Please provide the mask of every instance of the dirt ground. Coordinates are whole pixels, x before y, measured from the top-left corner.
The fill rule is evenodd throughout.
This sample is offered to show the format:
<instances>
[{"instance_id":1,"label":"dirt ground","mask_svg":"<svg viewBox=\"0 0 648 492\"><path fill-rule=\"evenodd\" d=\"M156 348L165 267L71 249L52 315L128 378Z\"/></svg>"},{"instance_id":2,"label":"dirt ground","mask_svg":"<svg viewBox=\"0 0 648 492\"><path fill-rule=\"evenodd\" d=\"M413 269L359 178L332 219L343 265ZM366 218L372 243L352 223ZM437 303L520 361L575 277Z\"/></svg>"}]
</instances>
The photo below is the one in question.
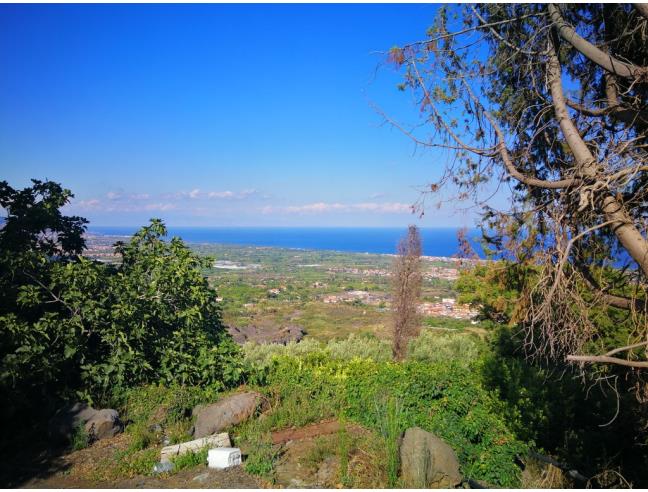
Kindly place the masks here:
<instances>
[{"instance_id":1,"label":"dirt ground","mask_svg":"<svg viewBox=\"0 0 648 492\"><path fill-rule=\"evenodd\" d=\"M245 473L241 467L237 467L227 470L211 470L204 465L188 469L186 469L174 474L168 474L157 476L141 476L112 482L94 481L86 479L70 477L64 473L57 473L45 478L35 478L23 484L20 488L153 488L220 488L224 489L235 488L239 489L252 488L263 488L264 484L255 478Z\"/></svg>"},{"instance_id":2,"label":"dirt ground","mask_svg":"<svg viewBox=\"0 0 648 492\"><path fill-rule=\"evenodd\" d=\"M355 424L344 424L348 442L343 448L340 441L341 424L335 420L325 420L305 427L284 429L271 433L279 456L275 470L273 484L245 472L241 466L225 470L213 470L204 465L199 465L172 473L149 475L119 471L119 457L128 447L131 438L124 434L96 442L87 448L72 452L61 449L53 449L25 454L26 450L18 451L3 463L5 479L0 480L0 487L17 488L85 488L89 489L102 488L265 488L338 488L346 486L367 487L381 487L384 483L383 471L376 468L376 464L384 462L380 447L372 433ZM340 460L342 448L347 457L346 465L349 477L345 482ZM152 449L151 453L158 453L158 449Z\"/></svg>"},{"instance_id":3,"label":"dirt ground","mask_svg":"<svg viewBox=\"0 0 648 492\"><path fill-rule=\"evenodd\" d=\"M41 452L37 455L32 455L30 460L25 454L17 453L6 462L5 466L13 467L9 474L10 478L6 478L0 482L0 486L15 488L198 488L264 488L266 484L245 472L241 466L226 470L212 470L203 465L181 470L176 473L151 476L138 475L111 480L101 479L101 463L114 459L115 454L126 449L128 445L128 436L121 434L109 439L101 440L84 449L67 453L60 449L53 449Z\"/></svg>"}]
</instances>

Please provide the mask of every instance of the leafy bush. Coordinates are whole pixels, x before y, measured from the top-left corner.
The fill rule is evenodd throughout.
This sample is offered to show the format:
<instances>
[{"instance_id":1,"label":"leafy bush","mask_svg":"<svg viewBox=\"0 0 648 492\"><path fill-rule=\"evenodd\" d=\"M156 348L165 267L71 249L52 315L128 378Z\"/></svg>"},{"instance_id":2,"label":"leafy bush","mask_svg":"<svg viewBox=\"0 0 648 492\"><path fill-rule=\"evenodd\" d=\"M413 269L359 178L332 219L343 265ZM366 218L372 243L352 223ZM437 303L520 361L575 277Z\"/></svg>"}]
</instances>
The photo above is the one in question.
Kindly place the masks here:
<instances>
[{"instance_id":1,"label":"leafy bush","mask_svg":"<svg viewBox=\"0 0 648 492\"><path fill-rule=\"evenodd\" d=\"M4 182L0 183L0 205L8 211L7 219L0 233L0 333L3 341L0 351L0 387L5 394L13 393L12 404L2 411L19 414L17 409L32 407L29 402L54 400L61 395L71 396L75 393L88 399L108 400L115 391L152 382L222 388L237 384L244 375L238 348L224 330L215 291L210 288L202 272L212 260L196 256L177 238L166 241L166 227L157 219L138 231L127 244L117 242L116 251L123 259L119 266L111 266L81 258L85 218L61 216L60 209L72 195L55 183L34 181L34 187L15 191Z\"/></svg>"},{"instance_id":2,"label":"leafy bush","mask_svg":"<svg viewBox=\"0 0 648 492\"><path fill-rule=\"evenodd\" d=\"M521 294L525 284L536 275L535 269L525 264L521 264L505 261L499 261L477 266L471 269L462 270L456 284L459 295L458 301L480 307L480 315L483 319L505 324L510 323L515 323L524 307L523 300Z\"/></svg>"},{"instance_id":3,"label":"leafy bush","mask_svg":"<svg viewBox=\"0 0 648 492\"><path fill-rule=\"evenodd\" d=\"M280 355L290 355L299 356L318 351L322 349L322 344L316 340L311 338L307 338L298 343L293 341L285 345L276 343L268 344L259 344L255 342L246 342L243 346L244 361L247 365L256 369L263 369L268 367L271 363L273 357Z\"/></svg>"},{"instance_id":4,"label":"leafy bush","mask_svg":"<svg viewBox=\"0 0 648 492\"><path fill-rule=\"evenodd\" d=\"M348 338L341 340L335 340L329 341L326 347L326 351L333 359L340 360L350 360L354 358L369 359L378 362L382 362L390 360L392 356L392 350L389 342L382 340L371 334L365 334L361 335L351 334Z\"/></svg>"},{"instance_id":5,"label":"leafy bush","mask_svg":"<svg viewBox=\"0 0 648 492\"><path fill-rule=\"evenodd\" d=\"M258 344L254 342L247 342L243 345L244 361L249 370L253 375L252 379L256 382L264 382L263 376L271 365L273 358L279 356L290 356L299 357L311 354L318 354L337 360L350 360L354 358L369 359L376 361L386 361L391 359L391 348L389 342L379 339L372 334L364 334L360 335L352 334L348 338L340 340L331 340L325 344L311 338L306 338L299 343L291 342L285 345L281 344Z\"/></svg>"},{"instance_id":6,"label":"leafy bush","mask_svg":"<svg viewBox=\"0 0 648 492\"><path fill-rule=\"evenodd\" d=\"M460 364L468 366L475 363L485 348L485 344L479 340L477 336L465 333L439 333L429 329L424 329L417 338L411 340L409 346L408 358L412 360L424 362L446 362L455 361Z\"/></svg>"}]
</instances>

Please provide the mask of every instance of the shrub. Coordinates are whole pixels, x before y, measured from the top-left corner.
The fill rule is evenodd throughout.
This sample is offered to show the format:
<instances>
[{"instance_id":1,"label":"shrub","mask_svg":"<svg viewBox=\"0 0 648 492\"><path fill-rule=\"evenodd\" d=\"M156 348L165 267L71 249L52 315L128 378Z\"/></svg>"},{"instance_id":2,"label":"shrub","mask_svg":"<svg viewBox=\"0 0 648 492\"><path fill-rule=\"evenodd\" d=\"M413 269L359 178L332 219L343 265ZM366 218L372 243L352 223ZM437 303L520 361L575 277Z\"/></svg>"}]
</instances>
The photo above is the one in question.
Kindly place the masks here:
<instances>
[{"instance_id":1,"label":"shrub","mask_svg":"<svg viewBox=\"0 0 648 492\"><path fill-rule=\"evenodd\" d=\"M408 358L412 360L424 362L446 362L455 361L463 365L470 365L475 363L485 348L485 344L479 340L477 336L465 333L440 333L430 329L424 329L417 338L411 340L409 347Z\"/></svg>"},{"instance_id":2,"label":"shrub","mask_svg":"<svg viewBox=\"0 0 648 492\"><path fill-rule=\"evenodd\" d=\"M519 482L519 471L514 458L525 451L526 446L516 439L506 422L504 408L493 395L482 387L471 369L451 361L433 363L410 361L401 364L358 359L347 361L334 360L321 352L300 357L284 356L275 357L268 375L268 383L282 403L300 400L310 402L327 402L320 415L310 415L310 420L336 416L343 410L348 418L375 430L392 429L386 433L392 435L395 428L403 430L414 425L435 433L448 442L458 454L464 476L485 481L496 486L516 486ZM398 411L375 404L386 398L390 398L398 402ZM304 425L306 418L292 425Z\"/></svg>"},{"instance_id":3,"label":"shrub","mask_svg":"<svg viewBox=\"0 0 648 492\"><path fill-rule=\"evenodd\" d=\"M312 354L318 354L338 360L350 360L354 358L369 359L376 361L388 361L391 357L391 348L388 342L379 339L372 334L364 334L360 335L352 334L348 338L341 340L332 340L325 344L311 338L307 338L298 343L290 341L287 345L279 344L258 344L254 342L246 342L243 346L244 362L250 373L252 382L264 383L266 374L272 363L273 358L279 356L287 356L300 357Z\"/></svg>"},{"instance_id":4,"label":"shrub","mask_svg":"<svg viewBox=\"0 0 648 492\"><path fill-rule=\"evenodd\" d=\"M322 344L316 340L311 338L307 338L299 342L292 341L285 345L276 343L268 344L259 344L255 342L246 342L243 346L244 361L247 365L256 369L263 369L268 367L271 363L273 357L280 355L289 355L298 356L317 351L322 350Z\"/></svg>"},{"instance_id":5,"label":"shrub","mask_svg":"<svg viewBox=\"0 0 648 492\"><path fill-rule=\"evenodd\" d=\"M335 340L329 341L326 347L326 351L333 359L342 360L350 360L354 358L369 359L379 362L387 361L391 359L391 347L389 342L379 339L371 334L360 335L352 334L347 338L339 341Z\"/></svg>"},{"instance_id":6,"label":"shrub","mask_svg":"<svg viewBox=\"0 0 648 492\"><path fill-rule=\"evenodd\" d=\"M116 267L81 258L85 218L61 216L59 209L72 195L55 184L34 181L35 186L21 191L12 190L5 182L0 182L0 202L8 211L8 218L0 233L0 330L3 342L0 352L0 390L13 393L12 403L3 412L21 415L17 408L33 407L30 403L36 398L46 403L62 396L99 400L110 399L113 392L153 382L226 388L238 383L244 375L239 350L224 329L215 293L201 272L212 260L196 256L177 237L167 241L165 224L155 219L136 233L128 243L116 243L116 251L123 261Z\"/></svg>"}]
</instances>

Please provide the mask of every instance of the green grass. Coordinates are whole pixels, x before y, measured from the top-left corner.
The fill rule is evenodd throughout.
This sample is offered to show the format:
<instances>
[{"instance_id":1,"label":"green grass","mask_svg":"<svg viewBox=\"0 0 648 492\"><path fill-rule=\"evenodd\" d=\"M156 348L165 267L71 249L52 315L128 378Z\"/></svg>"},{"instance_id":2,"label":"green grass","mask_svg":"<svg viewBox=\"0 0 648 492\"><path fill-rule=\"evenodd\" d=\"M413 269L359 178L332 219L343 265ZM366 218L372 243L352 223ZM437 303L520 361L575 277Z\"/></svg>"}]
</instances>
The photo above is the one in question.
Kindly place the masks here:
<instances>
[{"instance_id":1,"label":"green grass","mask_svg":"<svg viewBox=\"0 0 648 492\"><path fill-rule=\"evenodd\" d=\"M337 438L338 438L338 447L337 451L340 461L340 483L346 488L352 487L352 478L349 474L349 456L351 444L351 440L347 431L346 420L342 414L338 419L340 423L340 427Z\"/></svg>"},{"instance_id":2,"label":"green grass","mask_svg":"<svg viewBox=\"0 0 648 492\"><path fill-rule=\"evenodd\" d=\"M175 457L171 460L174 465L173 473L180 471L184 469L193 468L197 466L206 464L208 455L208 447L207 447L195 452L189 452Z\"/></svg>"},{"instance_id":3,"label":"green grass","mask_svg":"<svg viewBox=\"0 0 648 492\"><path fill-rule=\"evenodd\" d=\"M400 464L399 449L399 438L404 429L402 424L403 420L402 409L400 402L391 396L375 402L376 408L376 413L378 417L377 424L384 441L387 458L386 468L388 481L388 487L392 488L396 487L398 480L398 472Z\"/></svg>"},{"instance_id":4,"label":"green grass","mask_svg":"<svg viewBox=\"0 0 648 492\"><path fill-rule=\"evenodd\" d=\"M85 424L79 424L74 427L71 442L71 446L72 450L77 451L85 448L89 446L90 442L90 437L88 433L85 428Z\"/></svg>"},{"instance_id":5,"label":"green grass","mask_svg":"<svg viewBox=\"0 0 648 492\"><path fill-rule=\"evenodd\" d=\"M332 440L330 436L317 436L314 441L314 445L305 455L301 457L301 464L313 470L311 471L316 471L321 463L328 458L336 455L337 448L336 443Z\"/></svg>"}]
</instances>

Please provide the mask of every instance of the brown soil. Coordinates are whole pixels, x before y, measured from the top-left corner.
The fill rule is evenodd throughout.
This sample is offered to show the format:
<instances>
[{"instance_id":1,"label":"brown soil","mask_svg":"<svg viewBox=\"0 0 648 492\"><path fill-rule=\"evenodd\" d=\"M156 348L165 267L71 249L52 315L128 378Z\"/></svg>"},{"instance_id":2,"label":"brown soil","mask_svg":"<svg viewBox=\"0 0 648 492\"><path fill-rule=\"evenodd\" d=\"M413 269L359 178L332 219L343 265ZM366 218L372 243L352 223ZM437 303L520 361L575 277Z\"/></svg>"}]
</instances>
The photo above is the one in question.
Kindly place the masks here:
<instances>
[{"instance_id":1,"label":"brown soil","mask_svg":"<svg viewBox=\"0 0 648 492\"><path fill-rule=\"evenodd\" d=\"M206 465L200 465L174 473L151 476L119 476L115 459L116 454L126 450L131 440L129 435L122 434L96 442L88 448L72 452L52 449L33 454L29 460L18 451L5 464L12 468L11 480L0 480L0 486L26 488L220 488L270 488L270 484L254 476L247 474L241 466L222 471L209 469ZM379 465L385 461L375 435L357 424L346 423L345 428L348 441L347 452L348 460L347 471L353 483L342 483L340 464L340 423L336 420L326 420L305 427L286 429L272 433L273 442L281 452L275 468L274 487L299 487L338 488L351 485L364 488L383 487L385 482L384 472Z\"/></svg>"},{"instance_id":2,"label":"brown soil","mask_svg":"<svg viewBox=\"0 0 648 492\"><path fill-rule=\"evenodd\" d=\"M335 488L340 486L339 481L340 476L339 459L335 454L335 436L328 435L317 439L311 438L289 442L284 446L282 455L275 467L275 479L278 486L291 488Z\"/></svg>"},{"instance_id":3,"label":"brown soil","mask_svg":"<svg viewBox=\"0 0 648 492\"><path fill-rule=\"evenodd\" d=\"M291 428L274 432L271 435L273 444L279 444L294 440L300 440L324 435L333 434L339 432L341 428L340 423L336 420L327 420L300 428ZM361 427L354 424L347 424L346 427L347 432L356 432L360 431Z\"/></svg>"},{"instance_id":4,"label":"brown soil","mask_svg":"<svg viewBox=\"0 0 648 492\"><path fill-rule=\"evenodd\" d=\"M99 481L70 477L63 474L56 474L46 478L33 479L23 485L23 488L152 488L262 488L264 484L255 478L245 473L241 467L237 467L226 470L217 470L209 469L205 464L194 468L182 470L178 473L155 476L142 476L110 482Z\"/></svg>"},{"instance_id":5,"label":"brown soil","mask_svg":"<svg viewBox=\"0 0 648 492\"><path fill-rule=\"evenodd\" d=\"M288 429L272 433L273 442L281 449L280 457L276 463L274 477L276 486L290 488L381 488L385 486L386 480L383 464L385 460L380 444L375 434L358 425L347 423L345 429L347 436L347 473L344 479L341 467L341 460L340 423L335 420L327 420L296 429Z\"/></svg>"},{"instance_id":6,"label":"brown soil","mask_svg":"<svg viewBox=\"0 0 648 492\"><path fill-rule=\"evenodd\" d=\"M11 487L32 488L263 488L265 483L246 473L240 466L227 470L212 470L203 465L182 470L176 473L151 476L137 476L112 480L97 478L101 473L101 463L110 463L116 452L125 450L129 443L129 436L122 434L112 438L99 441L85 449L58 455L54 451L42 452L40 458L28 465L23 461L17 459L15 465L23 467L15 472L16 479L4 485Z\"/></svg>"}]
</instances>

